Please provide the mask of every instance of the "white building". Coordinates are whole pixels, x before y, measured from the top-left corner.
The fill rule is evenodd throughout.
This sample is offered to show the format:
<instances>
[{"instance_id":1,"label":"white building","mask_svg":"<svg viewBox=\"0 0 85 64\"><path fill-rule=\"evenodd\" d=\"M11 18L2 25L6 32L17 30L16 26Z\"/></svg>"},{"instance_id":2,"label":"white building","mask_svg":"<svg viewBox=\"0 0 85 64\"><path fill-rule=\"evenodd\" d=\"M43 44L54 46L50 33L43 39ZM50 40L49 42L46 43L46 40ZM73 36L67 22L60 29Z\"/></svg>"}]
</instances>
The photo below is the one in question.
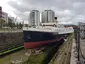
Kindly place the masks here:
<instances>
[{"instance_id":1,"label":"white building","mask_svg":"<svg viewBox=\"0 0 85 64\"><path fill-rule=\"evenodd\" d=\"M81 38L85 38L85 23L79 22L78 24L80 28L80 36Z\"/></svg>"},{"instance_id":2,"label":"white building","mask_svg":"<svg viewBox=\"0 0 85 64\"><path fill-rule=\"evenodd\" d=\"M11 21L15 23L16 21L16 20L14 17L10 17L11 20L13 20Z\"/></svg>"},{"instance_id":3,"label":"white building","mask_svg":"<svg viewBox=\"0 0 85 64\"><path fill-rule=\"evenodd\" d=\"M17 20L13 17L8 17L8 23L15 23L16 21Z\"/></svg>"},{"instance_id":4,"label":"white building","mask_svg":"<svg viewBox=\"0 0 85 64\"><path fill-rule=\"evenodd\" d=\"M34 26L39 26L40 24L40 12L37 10L32 10L29 15L29 20L28 18L29 22L29 25Z\"/></svg>"},{"instance_id":5,"label":"white building","mask_svg":"<svg viewBox=\"0 0 85 64\"><path fill-rule=\"evenodd\" d=\"M44 10L46 11L42 12L42 23L53 22L54 22L54 17L55 15L53 10Z\"/></svg>"},{"instance_id":6,"label":"white building","mask_svg":"<svg viewBox=\"0 0 85 64\"><path fill-rule=\"evenodd\" d=\"M7 24L8 22L8 14L6 12L2 12L2 19L6 21Z\"/></svg>"}]
</instances>

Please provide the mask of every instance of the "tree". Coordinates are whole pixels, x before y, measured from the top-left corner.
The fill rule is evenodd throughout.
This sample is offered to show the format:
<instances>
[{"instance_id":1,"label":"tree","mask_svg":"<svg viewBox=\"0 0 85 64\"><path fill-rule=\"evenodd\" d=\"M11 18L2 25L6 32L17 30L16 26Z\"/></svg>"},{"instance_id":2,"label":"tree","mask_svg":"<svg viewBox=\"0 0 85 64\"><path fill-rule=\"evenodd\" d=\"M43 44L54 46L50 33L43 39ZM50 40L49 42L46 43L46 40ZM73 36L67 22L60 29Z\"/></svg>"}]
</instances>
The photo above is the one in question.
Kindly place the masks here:
<instances>
[{"instance_id":1,"label":"tree","mask_svg":"<svg viewBox=\"0 0 85 64\"><path fill-rule=\"evenodd\" d=\"M6 21L4 19L0 19L0 28L1 28L5 25Z\"/></svg>"},{"instance_id":2,"label":"tree","mask_svg":"<svg viewBox=\"0 0 85 64\"><path fill-rule=\"evenodd\" d=\"M19 23L19 28L22 29L23 25L24 24Z\"/></svg>"},{"instance_id":3,"label":"tree","mask_svg":"<svg viewBox=\"0 0 85 64\"><path fill-rule=\"evenodd\" d=\"M28 24L24 24L26 28L27 26L28 28Z\"/></svg>"},{"instance_id":4,"label":"tree","mask_svg":"<svg viewBox=\"0 0 85 64\"><path fill-rule=\"evenodd\" d=\"M13 22L11 18L8 18L8 26L12 28L15 27L15 23Z\"/></svg>"},{"instance_id":5,"label":"tree","mask_svg":"<svg viewBox=\"0 0 85 64\"><path fill-rule=\"evenodd\" d=\"M9 26L10 27L12 28L15 27L15 23L10 23Z\"/></svg>"}]
</instances>

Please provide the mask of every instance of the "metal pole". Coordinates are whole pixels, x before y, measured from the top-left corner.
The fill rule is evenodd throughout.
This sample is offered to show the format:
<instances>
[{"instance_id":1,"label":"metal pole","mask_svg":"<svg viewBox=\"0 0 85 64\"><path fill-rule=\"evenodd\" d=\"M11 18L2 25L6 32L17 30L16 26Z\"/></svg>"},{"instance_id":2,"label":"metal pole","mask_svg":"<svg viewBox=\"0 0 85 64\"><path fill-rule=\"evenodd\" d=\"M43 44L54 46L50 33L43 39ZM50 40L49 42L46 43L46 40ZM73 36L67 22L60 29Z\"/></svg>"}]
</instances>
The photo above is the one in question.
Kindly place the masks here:
<instances>
[{"instance_id":1,"label":"metal pole","mask_svg":"<svg viewBox=\"0 0 85 64\"><path fill-rule=\"evenodd\" d=\"M80 61L79 53L80 43L80 38L79 31L79 27L78 29L78 61Z\"/></svg>"},{"instance_id":2,"label":"metal pole","mask_svg":"<svg viewBox=\"0 0 85 64\"><path fill-rule=\"evenodd\" d=\"M79 55L80 49L80 29L78 27L77 32L77 45L78 57L78 64L80 64L80 53Z\"/></svg>"}]
</instances>

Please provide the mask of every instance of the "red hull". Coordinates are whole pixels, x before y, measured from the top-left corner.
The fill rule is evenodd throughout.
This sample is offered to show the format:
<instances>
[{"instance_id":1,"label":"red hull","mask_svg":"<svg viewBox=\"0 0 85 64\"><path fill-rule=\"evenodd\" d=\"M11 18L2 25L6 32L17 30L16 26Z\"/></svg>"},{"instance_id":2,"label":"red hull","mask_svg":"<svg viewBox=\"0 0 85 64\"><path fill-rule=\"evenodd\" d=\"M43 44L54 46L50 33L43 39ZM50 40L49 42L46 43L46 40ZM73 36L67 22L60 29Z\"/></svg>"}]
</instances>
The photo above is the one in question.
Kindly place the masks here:
<instances>
[{"instance_id":1,"label":"red hull","mask_svg":"<svg viewBox=\"0 0 85 64\"><path fill-rule=\"evenodd\" d=\"M50 43L57 42L55 41L59 41L64 37L60 37L62 38L59 38L51 40L43 41L31 42L24 42L24 48L35 48L40 46L43 45Z\"/></svg>"}]
</instances>

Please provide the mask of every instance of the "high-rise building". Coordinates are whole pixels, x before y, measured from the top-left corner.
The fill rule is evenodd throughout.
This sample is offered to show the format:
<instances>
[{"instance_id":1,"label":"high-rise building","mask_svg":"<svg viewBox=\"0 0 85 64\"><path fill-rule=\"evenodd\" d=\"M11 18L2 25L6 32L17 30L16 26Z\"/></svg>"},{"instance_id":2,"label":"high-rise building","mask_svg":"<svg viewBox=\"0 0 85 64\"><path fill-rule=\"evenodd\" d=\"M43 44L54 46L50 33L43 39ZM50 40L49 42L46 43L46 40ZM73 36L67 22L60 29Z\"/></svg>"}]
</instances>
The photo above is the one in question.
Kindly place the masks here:
<instances>
[{"instance_id":1,"label":"high-rise building","mask_svg":"<svg viewBox=\"0 0 85 64\"><path fill-rule=\"evenodd\" d=\"M0 18L2 18L2 7L0 5Z\"/></svg>"},{"instance_id":2,"label":"high-rise building","mask_svg":"<svg viewBox=\"0 0 85 64\"><path fill-rule=\"evenodd\" d=\"M37 10L32 10L29 15L29 20L28 18L29 22L29 25L34 26L39 26L40 24L40 12Z\"/></svg>"},{"instance_id":3,"label":"high-rise building","mask_svg":"<svg viewBox=\"0 0 85 64\"><path fill-rule=\"evenodd\" d=\"M14 17L8 17L8 23L15 23L15 21L16 21Z\"/></svg>"},{"instance_id":4,"label":"high-rise building","mask_svg":"<svg viewBox=\"0 0 85 64\"><path fill-rule=\"evenodd\" d=\"M2 7L0 5L0 19L2 19L6 21L7 24L8 22L8 14L7 13L2 11Z\"/></svg>"},{"instance_id":5,"label":"high-rise building","mask_svg":"<svg viewBox=\"0 0 85 64\"><path fill-rule=\"evenodd\" d=\"M55 15L53 10L44 10L46 11L42 12L42 23L54 22L54 17Z\"/></svg>"},{"instance_id":6,"label":"high-rise building","mask_svg":"<svg viewBox=\"0 0 85 64\"><path fill-rule=\"evenodd\" d=\"M17 21L16 20L14 17L10 17L10 19L11 19L13 23Z\"/></svg>"},{"instance_id":7,"label":"high-rise building","mask_svg":"<svg viewBox=\"0 0 85 64\"><path fill-rule=\"evenodd\" d=\"M7 13L2 11L2 19L6 21L7 24L8 22L8 14Z\"/></svg>"}]
</instances>

